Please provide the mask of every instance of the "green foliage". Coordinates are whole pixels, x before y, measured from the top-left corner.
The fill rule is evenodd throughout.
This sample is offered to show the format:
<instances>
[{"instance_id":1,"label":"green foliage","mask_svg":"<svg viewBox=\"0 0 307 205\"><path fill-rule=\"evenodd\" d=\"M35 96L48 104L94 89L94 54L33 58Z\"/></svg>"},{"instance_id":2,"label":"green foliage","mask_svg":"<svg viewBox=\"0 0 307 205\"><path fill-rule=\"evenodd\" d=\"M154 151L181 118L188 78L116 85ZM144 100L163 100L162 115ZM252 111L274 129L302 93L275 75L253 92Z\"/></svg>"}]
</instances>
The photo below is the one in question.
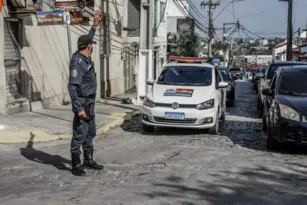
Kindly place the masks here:
<instances>
[{"instance_id":1,"label":"green foliage","mask_svg":"<svg viewBox=\"0 0 307 205\"><path fill-rule=\"evenodd\" d=\"M171 40L169 40L169 43L172 43L177 45L171 47L169 55L181 56L192 57L197 57L199 52L201 48L200 43L201 42L199 36L198 36L195 34L178 34L180 35L176 36Z\"/></svg>"}]
</instances>

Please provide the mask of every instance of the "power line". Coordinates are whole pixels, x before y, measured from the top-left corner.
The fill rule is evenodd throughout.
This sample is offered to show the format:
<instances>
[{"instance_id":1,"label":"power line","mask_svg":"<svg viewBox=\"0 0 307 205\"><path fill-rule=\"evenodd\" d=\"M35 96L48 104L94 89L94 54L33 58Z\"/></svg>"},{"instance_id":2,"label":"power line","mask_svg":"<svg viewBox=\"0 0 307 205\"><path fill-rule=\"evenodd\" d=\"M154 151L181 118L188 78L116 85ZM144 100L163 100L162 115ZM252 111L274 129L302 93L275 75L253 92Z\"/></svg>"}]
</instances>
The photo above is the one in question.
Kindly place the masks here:
<instances>
[{"instance_id":1,"label":"power line","mask_svg":"<svg viewBox=\"0 0 307 205\"><path fill-rule=\"evenodd\" d=\"M230 4L236 2L234 1L239 1L237 0L231 0L222 10L218 13L214 19L214 22L223 12Z\"/></svg>"},{"instance_id":2,"label":"power line","mask_svg":"<svg viewBox=\"0 0 307 205\"><path fill-rule=\"evenodd\" d=\"M202 31L205 33L207 33L206 29L205 31L206 27L207 26L205 26L196 19L188 12L186 8L184 8L184 6L179 4L177 1L178 0L175 0L173 1L175 5L178 9L182 11L185 16L186 17L190 19L190 20L194 20L195 21L195 25ZM191 15L193 17L190 17ZM188 16L189 14L190 16Z\"/></svg>"},{"instance_id":3,"label":"power line","mask_svg":"<svg viewBox=\"0 0 307 205\"><path fill-rule=\"evenodd\" d=\"M197 12L197 16L201 18L203 20L204 20L205 23L208 24L208 21L206 21L207 19L206 18L208 17L205 16L199 11L191 0L188 0L189 4L189 5L193 6L191 8L196 14Z\"/></svg>"},{"instance_id":4,"label":"power line","mask_svg":"<svg viewBox=\"0 0 307 205\"><path fill-rule=\"evenodd\" d=\"M270 8L260 12L244 16L238 17L238 19L247 18L255 16L268 12L277 8L283 5L284 4L279 4L277 5L276 5Z\"/></svg>"}]
</instances>

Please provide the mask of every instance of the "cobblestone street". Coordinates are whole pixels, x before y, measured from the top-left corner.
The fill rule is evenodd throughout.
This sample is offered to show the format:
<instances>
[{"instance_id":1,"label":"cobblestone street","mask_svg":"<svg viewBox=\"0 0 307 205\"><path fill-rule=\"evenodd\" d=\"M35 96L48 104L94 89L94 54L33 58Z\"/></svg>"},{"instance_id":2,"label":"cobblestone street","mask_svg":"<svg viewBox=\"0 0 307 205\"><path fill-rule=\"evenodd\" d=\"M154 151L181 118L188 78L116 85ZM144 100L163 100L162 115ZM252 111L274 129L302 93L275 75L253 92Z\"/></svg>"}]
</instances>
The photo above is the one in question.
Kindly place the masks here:
<instances>
[{"instance_id":1,"label":"cobblestone street","mask_svg":"<svg viewBox=\"0 0 307 205\"><path fill-rule=\"evenodd\" d=\"M73 204L96 204L117 205L121 204L142 205L170 204L189 205L233 205L237 204L252 205L256 204L283 205L293 204L298 205L306 204L307 190L307 166L306 153L303 149L289 148L280 153L266 152L266 136L261 130L261 119L257 118L257 97L250 81L237 81L236 90L237 98L234 107L227 108L226 121L220 123L220 135L212 136L201 130L162 129L150 134L144 134L142 130L139 117L135 117L130 121L111 131L105 136L96 140L96 160L105 165L105 171L89 172L86 177L75 177L69 171L69 142L64 140L46 144L34 144L33 148L20 148L26 145L13 145L7 146L1 145L0 158L1 167L0 192L0 205L10 205L29 204L33 205L48 204L52 205Z\"/></svg>"}]
</instances>

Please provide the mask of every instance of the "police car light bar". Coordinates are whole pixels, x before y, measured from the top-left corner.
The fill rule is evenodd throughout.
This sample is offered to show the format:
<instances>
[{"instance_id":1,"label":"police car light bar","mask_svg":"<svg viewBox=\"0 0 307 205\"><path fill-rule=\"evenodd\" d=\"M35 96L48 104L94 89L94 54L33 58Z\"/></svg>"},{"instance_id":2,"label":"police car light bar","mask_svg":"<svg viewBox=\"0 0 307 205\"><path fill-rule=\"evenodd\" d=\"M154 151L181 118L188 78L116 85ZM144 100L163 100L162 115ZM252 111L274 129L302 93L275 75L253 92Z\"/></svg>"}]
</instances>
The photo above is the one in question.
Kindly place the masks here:
<instances>
[{"instance_id":1,"label":"police car light bar","mask_svg":"<svg viewBox=\"0 0 307 205\"><path fill-rule=\"evenodd\" d=\"M195 57L184 57L174 56L170 56L169 59L170 61L174 61L188 63L203 63L207 62L210 63L213 59L214 58L206 57L201 58Z\"/></svg>"}]
</instances>

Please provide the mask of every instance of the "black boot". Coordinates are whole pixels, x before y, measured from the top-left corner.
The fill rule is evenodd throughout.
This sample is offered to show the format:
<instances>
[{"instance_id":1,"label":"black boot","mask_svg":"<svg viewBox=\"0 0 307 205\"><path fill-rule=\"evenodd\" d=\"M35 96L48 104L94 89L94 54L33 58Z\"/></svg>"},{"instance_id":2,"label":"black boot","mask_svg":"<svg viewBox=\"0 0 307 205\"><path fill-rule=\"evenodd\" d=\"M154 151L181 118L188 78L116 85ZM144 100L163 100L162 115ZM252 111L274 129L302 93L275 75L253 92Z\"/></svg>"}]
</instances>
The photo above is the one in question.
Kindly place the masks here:
<instances>
[{"instance_id":1,"label":"black boot","mask_svg":"<svg viewBox=\"0 0 307 205\"><path fill-rule=\"evenodd\" d=\"M73 174L77 176L82 176L86 175L86 173L82 166L79 154L73 154L72 152L72 174Z\"/></svg>"},{"instance_id":2,"label":"black boot","mask_svg":"<svg viewBox=\"0 0 307 205\"><path fill-rule=\"evenodd\" d=\"M93 154L94 150L92 149L90 150L88 150L84 151L84 164L83 164L85 168L97 170L101 170L105 167L102 165L98 165L93 159Z\"/></svg>"}]
</instances>

